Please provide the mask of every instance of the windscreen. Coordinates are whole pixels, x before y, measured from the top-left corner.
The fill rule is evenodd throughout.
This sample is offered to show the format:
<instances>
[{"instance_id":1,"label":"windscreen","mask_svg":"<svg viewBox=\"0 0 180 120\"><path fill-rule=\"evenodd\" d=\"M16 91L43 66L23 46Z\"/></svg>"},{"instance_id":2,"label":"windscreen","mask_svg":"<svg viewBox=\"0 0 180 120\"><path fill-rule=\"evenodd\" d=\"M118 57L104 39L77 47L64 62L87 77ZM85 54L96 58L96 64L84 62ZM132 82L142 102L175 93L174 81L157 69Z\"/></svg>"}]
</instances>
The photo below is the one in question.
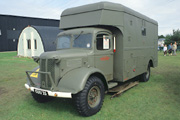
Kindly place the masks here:
<instances>
[{"instance_id":1,"label":"windscreen","mask_svg":"<svg viewBox=\"0 0 180 120\"><path fill-rule=\"evenodd\" d=\"M74 35L73 46L73 48L91 48L92 40L92 34L80 34L82 35L77 36L79 35Z\"/></svg>"},{"instance_id":2,"label":"windscreen","mask_svg":"<svg viewBox=\"0 0 180 120\"><path fill-rule=\"evenodd\" d=\"M69 35L64 35L59 37L58 36L57 43L57 49L65 49L70 48L71 40L71 36Z\"/></svg>"},{"instance_id":3,"label":"windscreen","mask_svg":"<svg viewBox=\"0 0 180 120\"><path fill-rule=\"evenodd\" d=\"M57 49L61 49L74 48L91 48L92 46L92 34L88 33L89 34L85 34L69 35L63 35L58 37L57 42Z\"/></svg>"}]
</instances>

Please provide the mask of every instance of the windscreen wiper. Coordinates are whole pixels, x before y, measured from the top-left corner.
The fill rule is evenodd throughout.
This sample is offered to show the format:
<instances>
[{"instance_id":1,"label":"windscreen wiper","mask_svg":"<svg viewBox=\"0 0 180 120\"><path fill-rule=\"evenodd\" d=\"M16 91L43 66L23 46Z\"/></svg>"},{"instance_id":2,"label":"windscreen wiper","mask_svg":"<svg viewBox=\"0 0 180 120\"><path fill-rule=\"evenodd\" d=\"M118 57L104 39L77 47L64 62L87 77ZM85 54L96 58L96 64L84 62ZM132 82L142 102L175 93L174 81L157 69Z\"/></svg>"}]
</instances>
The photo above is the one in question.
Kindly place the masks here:
<instances>
[{"instance_id":1,"label":"windscreen wiper","mask_svg":"<svg viewBox=\"0 0 180 120\"><path fill-rule=\"evenodd\" d=\"M81 32L74 40L74 41L78 38L80 37L83 32L82 30Z\"/></svg>"}]
</instances>

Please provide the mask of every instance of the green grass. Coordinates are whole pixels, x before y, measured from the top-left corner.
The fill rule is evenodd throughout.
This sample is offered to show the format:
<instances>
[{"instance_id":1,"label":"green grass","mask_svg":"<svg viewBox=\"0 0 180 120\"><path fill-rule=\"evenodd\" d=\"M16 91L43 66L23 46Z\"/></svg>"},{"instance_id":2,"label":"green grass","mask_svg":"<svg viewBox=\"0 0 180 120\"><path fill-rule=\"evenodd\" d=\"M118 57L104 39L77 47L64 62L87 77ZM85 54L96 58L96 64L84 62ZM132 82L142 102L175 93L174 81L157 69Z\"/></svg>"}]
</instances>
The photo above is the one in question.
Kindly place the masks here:
<instances>
[{"instance_id":1,"label":"green grass","mask_svg":"<svg viewBox=\"0 0 180 120\"><path fill-rule=\"evenodd\" d=\"M137 86L129 90L120 96L110 100L111 95L107 94L105 98L103 106L100 112L93 116L87 118L79 116L74 107L72 99L55 99L54 101L43 104L40 104L33 100L29 91L25 89L24 84L26 80L25 70L31 70L38 65L31 59L25 58L19 58L15 57L17 53L15 52L7 52L5 53L0 53L0 120L31 120L29 119L38 120L48 120L50 119L55 120L57 119L61 120L65 119L70 120L86 119L95 120L131 120L176 120L180 119L180 53L176 56L162 56L163 52L159 53L159 64L157 68L151 69L151 76L150 80L146 83L141 83Z\"/></svg>"}]
</instances>

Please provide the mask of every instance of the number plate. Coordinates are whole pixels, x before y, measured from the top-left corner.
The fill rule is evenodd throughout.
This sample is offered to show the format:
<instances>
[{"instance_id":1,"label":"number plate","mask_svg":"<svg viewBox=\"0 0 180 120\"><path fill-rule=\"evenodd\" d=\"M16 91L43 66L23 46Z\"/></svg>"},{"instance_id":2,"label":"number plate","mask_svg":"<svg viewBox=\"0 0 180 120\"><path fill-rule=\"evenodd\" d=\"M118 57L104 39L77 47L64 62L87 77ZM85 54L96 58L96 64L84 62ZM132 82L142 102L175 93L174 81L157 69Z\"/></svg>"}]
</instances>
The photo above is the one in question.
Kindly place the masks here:
<instances>
[{"instance_id":1,"label":"number plate","mask_svg":"<svg viewBox=\"0 0 180 120\"><path fill-rule=\"evenodd\" d=\"M36 94L45 95L43 96L48 96L48 93L45 91L34 89L34 91Z\"/></svg>"}]
</instances>

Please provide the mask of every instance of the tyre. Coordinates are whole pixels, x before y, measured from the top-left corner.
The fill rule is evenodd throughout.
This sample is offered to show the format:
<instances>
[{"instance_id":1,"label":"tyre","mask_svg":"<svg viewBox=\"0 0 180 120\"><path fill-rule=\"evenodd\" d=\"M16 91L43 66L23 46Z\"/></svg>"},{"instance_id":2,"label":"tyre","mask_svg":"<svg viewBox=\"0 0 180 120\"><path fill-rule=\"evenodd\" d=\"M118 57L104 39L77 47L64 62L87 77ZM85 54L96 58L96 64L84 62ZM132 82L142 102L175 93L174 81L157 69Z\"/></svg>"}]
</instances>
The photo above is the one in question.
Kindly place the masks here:
<instances>
[{"instance_id":1,"label":"tyre","mask_svg":"<svg viewBox=\"0 0 180 120\"><path fill-rule=\"evenodd\" d=\"M140 80L141 82L145 82L149 81L150 75L150 65L148 65L147 70L147 71L140 76Z\"/></svg>"},{"instance_id":2,"label":"tyre","mask_svg":"<svg viewBox=\"0 0 180 120\"><path fill-rule=\"evenodd\" d=\"M33 92L31 92L33 98L39 103L43 103L51 101L53 99L55 99L53 97L45 96L37 94Z\"/></svg>"},{"instance_id":3,"label":"tyre","mask_svg":"<svg viewBox=\"0 0 180 120\"><path fill-rule=\"evenodd\" d=\"M74 101L77 111L81 114L79 115L86 116L90 116L96 114L101 108L103 103L105 91L104 89L104 85L102 81L97 77L95 76L91 76L93 77L90 77L86 83L86 84L83 90L72 97L74 97Z\"/></svg>"}]
</instances>

